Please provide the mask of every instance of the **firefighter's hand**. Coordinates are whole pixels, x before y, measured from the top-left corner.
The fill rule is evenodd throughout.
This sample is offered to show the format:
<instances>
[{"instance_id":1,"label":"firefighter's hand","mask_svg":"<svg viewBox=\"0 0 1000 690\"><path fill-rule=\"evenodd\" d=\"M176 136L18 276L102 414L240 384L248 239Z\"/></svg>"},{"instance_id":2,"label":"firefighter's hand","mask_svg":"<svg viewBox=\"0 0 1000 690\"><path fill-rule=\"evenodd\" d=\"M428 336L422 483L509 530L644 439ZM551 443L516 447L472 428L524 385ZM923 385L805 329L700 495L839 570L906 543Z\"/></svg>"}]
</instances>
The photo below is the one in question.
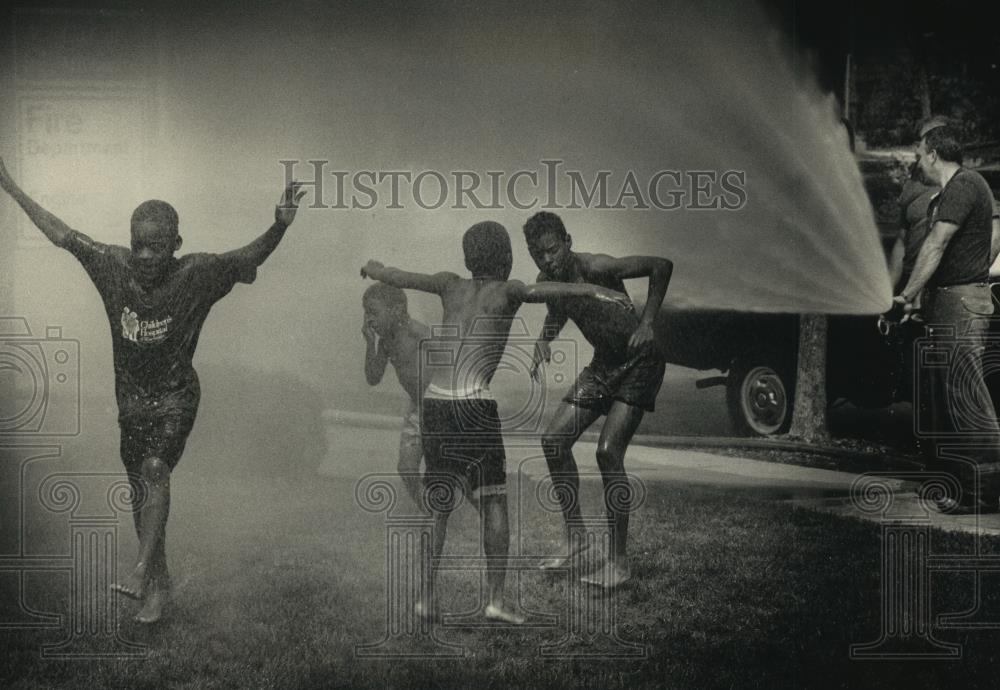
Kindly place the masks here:
<instances>
[{"instance_id":1,"label":"firefighter's hand","mask_svg":"<svg viewBox=\"0 0 1000 690\"><path fill-rule=\"evenodd\" d=\"M902 317L899 322L902 324L909 320L912 316L915 309L913 302L908 298L902 294L893 297L894 304L902 306Z\"/></svg>"}]
</instances>

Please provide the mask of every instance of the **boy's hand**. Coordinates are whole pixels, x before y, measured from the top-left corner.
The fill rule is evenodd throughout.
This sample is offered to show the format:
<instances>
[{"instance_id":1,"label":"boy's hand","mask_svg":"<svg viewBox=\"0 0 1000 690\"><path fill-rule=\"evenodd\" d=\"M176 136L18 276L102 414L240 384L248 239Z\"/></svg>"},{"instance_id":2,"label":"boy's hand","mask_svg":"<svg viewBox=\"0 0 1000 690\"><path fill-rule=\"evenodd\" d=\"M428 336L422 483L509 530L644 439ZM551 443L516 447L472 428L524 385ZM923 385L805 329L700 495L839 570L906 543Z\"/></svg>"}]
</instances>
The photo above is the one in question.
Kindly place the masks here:
<instances>
[{"instance_id":1,"label":"boy's hand","mask_svg":"<svg viewBox=\"0 0 1000 690\"><path fill-rule=\"evenodd\" d=\"M654 343L654 333L651 325L641 321L639 325L630 338L628 345L629 354L633 355Z\"/></svg>"},{"instance_id":2,"label":"boy's hand","mask_svg":"<svg viewBox=\"0 0 1000 690\"><path fill-rule=\"evenodd\" d=\"M539 369L542 361L549 363L551 360L551 349L548 341L542 340L537 340L535 344L532 364L529 373L534 382L539 380Z\"/></svg>"},{"instance_id":3,"label":"boy's hand","mask_svg":"<svg viewBox=\"0 0 1000 690\"><path fill-rule=\"evenodd\" d=\"M301 183L293 181L285 188L284 192L275 209L275 222L289 227L294 220L297 210L299 202L306 192L300 191Z\"/></svg>"},{"instance_id":4,"label":"boy's hand","mask_svg":"<svg viewBox=\"0 0 1000 690\"><path fill-rule=\"evenodd\" d=\"M384 265L380 262L373 260L369 260L365 266L361 268L361 276L364 278L372 277L372 274L377 272L384 268Z\"/></svg>"},{"instance_id":5,"label":"boy's hand","mask_svg":"<svg viewBox=\"0 0 1000 690\"><path fill-rule=\"evenodd\" d=\"M366 319L363 323L362 329L362 333L366 340L370 344L374 344L376 341L377 335L370 321Z\"/></svg>"},{"instance_id":6,"label":"boy's hand","mask_svg":"<svg viewBox=\"0 0 1000 690\"><path fill-rule=\"evenodd\" d=\"M14 184L13 180L6 168L2 157L0 157L0 187L5 191L10 191Z\"/></svg>"},{"instance_id":7,"label":"boy's hand","mask_svg":"<svg viewBox=\"0 0 1000 690\"><path fill-rule=\"evenodd\" d=\"M613 303L629 311L634 311L634 306L628 296L624 293L605 288L599 288L596 293L596 298L601 301Z\"/></svg>"}]
</instances>

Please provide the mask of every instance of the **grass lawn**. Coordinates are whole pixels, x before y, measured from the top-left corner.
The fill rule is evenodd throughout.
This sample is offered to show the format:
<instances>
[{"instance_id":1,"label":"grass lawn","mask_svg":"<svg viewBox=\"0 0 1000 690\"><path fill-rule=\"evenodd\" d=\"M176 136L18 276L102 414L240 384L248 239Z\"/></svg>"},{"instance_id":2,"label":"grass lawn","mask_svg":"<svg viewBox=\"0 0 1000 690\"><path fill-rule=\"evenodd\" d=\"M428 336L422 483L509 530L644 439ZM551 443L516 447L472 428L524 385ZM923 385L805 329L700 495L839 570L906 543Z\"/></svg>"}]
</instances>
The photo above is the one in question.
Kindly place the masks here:
<instances>
[{"instance_id":1,"label":"grass lawn","mask_svg":"<svg viewBox=\"0 0 1000 690\"><path fill-rule=\"evenodd\" d=\"M60 630L0 630L4 652L0 666L0 687L411 687L582 687L609 688L670 687L995 687L1000 635L990 630L935 630L940 639L965 645L958 661L851 661L848 645L876 640L880 629L880 526L811 512L734 491L676 484L650 484L646 504L634 515L631 541L634 581L613 596L613 622L619 639L638 647L615 646L607 635L567 637L568 615L606 601L554 575L531 572L521 576L520 603L550 625L513 629L450 623L437 629L438 640L466 648L462 658L360 658L354 648L383 639L386 630L385 519L357 508L352 482L323 479L296 485L264 480L229 481L177 474L170 528L170 553L176 588L175 602L164 622L147 629L131 621L134 604L122 601L118 613L122 638L148 645L148 657L138 660L44 660L39 645L60 640ZM560 543L560 519L536 506L531 480L522 479L520 497L512 480L512 541L522 554L544 554ZM947 574L934 577L934 613L963 610L972 603L972 579L969 575ZM51 574L26 579L25 599L38 610L66 612L66 580ZM480 578L470 572L445 572L440 579L445 612L474 608ZM478 529L474 514L464 507L453 517L448 552L467 555L477 550ZM968 552L972 538L933 533L934 552ZM984 577L984 607L1000 613L999 578ZM426 638L396 643L395 651L425 654L441 648ZM564 653L602 651L598 658L548 657L541 651L555 645ZM599 485L587 481L583 501L590 510L600 505ZM127 531L122 561L133 557L135 541ZM640 657L613 654L638 648Z\"/></svg>"}]
</instances>

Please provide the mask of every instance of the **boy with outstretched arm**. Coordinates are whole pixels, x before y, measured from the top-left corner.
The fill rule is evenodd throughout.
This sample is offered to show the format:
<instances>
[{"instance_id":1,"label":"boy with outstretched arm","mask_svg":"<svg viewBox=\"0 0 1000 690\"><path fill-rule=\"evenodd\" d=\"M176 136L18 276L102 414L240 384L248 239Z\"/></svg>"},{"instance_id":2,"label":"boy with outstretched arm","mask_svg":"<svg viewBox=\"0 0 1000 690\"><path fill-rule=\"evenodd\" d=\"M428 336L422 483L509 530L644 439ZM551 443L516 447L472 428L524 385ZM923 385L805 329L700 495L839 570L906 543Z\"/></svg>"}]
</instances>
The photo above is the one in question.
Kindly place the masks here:
<instances>
[{"instance_id":1,"label":"boy with outstretched arm","mask_svg":"<svg viewBox=\"0 0 1000 690\"><path fill-rule=\"evenodd\" d=\"M419 361L420 343L428 337L430 332L426 325L409 316L405 292L397 287L382 283L375 283L366 290L362 299L364 314L362 333L366 342L365 373L368 384L374 386L381 382L388 364L392 364L399 382L410 398L410 408L404 418L399 446L398 471L410 496L418 506L424 506L421 497L420 462L423 455L419 419L419 403L422 392L419 373Z\"/></svg>"},{"instance_id":2,"label":"boy with outstretched arm","mask_svg":"<svg viewBox=\"0 0 1000 690\"><path fill-rule=\"evenodd\" d=\"M159 620L171 590L165 551L165 531L169 509L171 472L177 465L194 422L200 398L199 380L191 362L203 323L214 303L230 292L236 282L252 283L257 269L277 246L293 220L302 195L296 182L287 186L277 207L273 226L247 246L222 254L197 253L174 257L182 242L177 213L170 204L155 199L141 203L131 215L131 248L100 243L77 231L40 206L18 187L0 159L0 184L52 243L78 258L100 294L111 328L115 382L121 435L120 454L132 488L133 517L139 541L138 557L128 577L111 587L123 595L145 602L136 619L146 624Z\"/></svg>"},{"instance_id":3,"label":"boy with outstretched arm","mask_svg":"<svg viewBox=\"0 0 1000 690\"><path fill-rule=\"evenodd\" d=\"M601 416L607 416L598 441L596 457L602 476L611 550L601 571L581 578L587 583L613 589L631 578L627 557L627 538L632 491L624 470L624 456L628 446L646 411L652 412L665 370L665 359L654 343L653 326L669 285L673 264L665 258L646 256L617 257L573 251L571 238L558 215L541 211L530 218L523 228L529 252L539 271L538 281L588 282L625 293L624 279L648 278L648 294L643 313L613 308L591 299L559 299L548 302L548 314L536 347L532 372L535 376L542 361L549 361L549 342L556 337L568 319L573 321L594 349L593 361L583 371L550 420L543 437L543 448L564 516L569 556L546 560L541 567L561 567L576 560L585 549L579 500L579 474L571 449L582 433Z\"/></svg>"},{"instance_id":4,"label":"boy with outstretched arm","mask_svg":"<svg viewBox=\"0 0 1000 690\"><path fill-rule=\"evenodd\" d=\"M530 285L508 279L513 262L509 235L502 225L489 221L475 224L463 235L464 260L472 278L462 278L451 272L431 274L410 273L371 261L362 269L362 275L402 288L421 290L439 295L443 306L442 324L421 364L421 374L427 382L421 408L422 433L426 465L425 476L427 503L435 519L431 544L431 576L425 590L426 597L417 604L418 615L434 618L437 610L434 595L435 569L443 549L448 519L460 492L478 496L490 598L484 612L487 619L517 624L525 619L503 605L503 591L509 542L505 457L497 404L488 390L506 345L514 316L521 304L574 296L624 305L628 297L594 285L553 283Z\"/></svg>"}]
</instances>

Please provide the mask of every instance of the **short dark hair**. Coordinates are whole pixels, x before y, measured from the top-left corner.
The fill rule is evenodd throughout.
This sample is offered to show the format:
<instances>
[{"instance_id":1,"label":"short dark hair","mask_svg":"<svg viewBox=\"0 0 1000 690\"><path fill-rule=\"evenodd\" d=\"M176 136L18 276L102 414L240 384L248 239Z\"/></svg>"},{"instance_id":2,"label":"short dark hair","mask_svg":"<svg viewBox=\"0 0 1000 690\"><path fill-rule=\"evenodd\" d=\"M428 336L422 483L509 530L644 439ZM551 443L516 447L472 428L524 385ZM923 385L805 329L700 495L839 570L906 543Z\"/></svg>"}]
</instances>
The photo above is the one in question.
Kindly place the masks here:
<instances>
[{"instance_id":1,"label":"short dark hair","mask_svg":"<svg viewBox=\"0 0 1000 690\"><path fill-rule=\"evenodd\" d=\"M405 292L400 288L381 282L376 282L367 288L363 295L363 303L373 299L381 302L392 309L401 312L406 312L407 308L407 298Z\"/></svg>"},{"instance_id":2,"label":"short dark hair","mask_svg":"<svg viewBox=\"0 0 1000 690\"><path fill-rule=\"evenodd\" d=\"M464 234L462 243L466 268L475 276L488 276L503 280L509 279L512 266L512 249L509 234L504 226L494 221L483 221L473 225Z\"/></svg>"},{"instance_id":3,"label":"short dark hair","mask_svg":"<svg viewBox=\"0 0 1000 690\"><path fill-rule=\"evenodd\" d=\"M936 128L948 125L950 124L949 118L939 115L935 115L922 120L918 127L917 134L918 140L923 138L931 131Z\"/></svg>"},{"instance_id":4,"label":"short dark hair","mask_svg":"<svg viewBox=\"0 0 1000 690\"><path fill-rule=\"evenodd\" d=\"M537 241L541 236L547 233L555 233L559 238L564 240L568 236L564 225L561 219L557 214L551 212L543 211L535 214L528 219L523 228L526 241L531 242Z\"/></svg>"},{"instance_id":5,"label":"short dark hair","mask_svg":"<svg viewBox=\"0 0 1000 690\"><path fill-rule=\"evenodd\" d=\"M925 148L928 152L933 150L944 161L961 164L963 160L963 151L959 132L953 125L943 125L933 128L924 135Z\"/></svg>"},{"instance_id":6,"label":"short dark hair","mask_svg":"<svg viewBox=\"0 0 1000 690\"><path fill-rule=\"evenodd\" d=\"M154 221L162 227L166 227L174 233L177 233L179 225L179 220L177 212L169 203L159 200L147 200L139 205L134 211L131 218L131 225L133 228L139 223L145 221Z\"/></svg>"}]
</instances>

